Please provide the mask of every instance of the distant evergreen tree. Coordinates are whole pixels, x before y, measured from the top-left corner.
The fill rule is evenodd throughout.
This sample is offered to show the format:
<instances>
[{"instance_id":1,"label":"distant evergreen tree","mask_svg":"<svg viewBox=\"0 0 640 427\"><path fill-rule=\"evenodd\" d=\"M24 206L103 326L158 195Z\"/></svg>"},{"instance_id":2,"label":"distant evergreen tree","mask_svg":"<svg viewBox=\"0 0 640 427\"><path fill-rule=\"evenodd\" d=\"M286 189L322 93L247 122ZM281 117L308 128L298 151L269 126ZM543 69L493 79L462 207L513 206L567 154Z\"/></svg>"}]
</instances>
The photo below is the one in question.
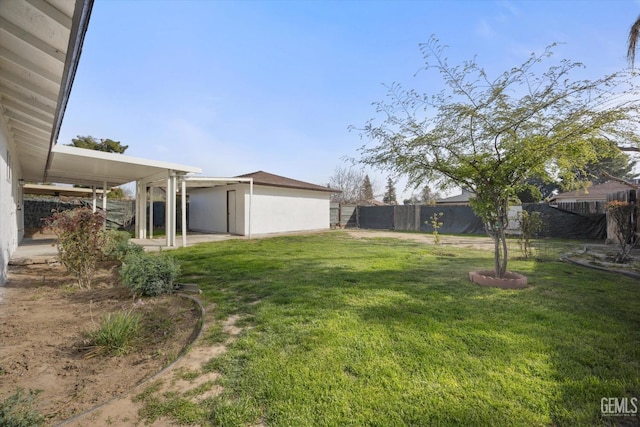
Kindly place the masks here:
<instances>
[{"instance_id":1,"label":"distant evergreen tree","mask_svg":"<svg viewBox=\"0 0 640 427\"><path fill-rule=\"evenodd\" d=\"M386 204L397 204L397 199L395 186L390 176L387 181L386 191L383 198L383 202Z\"/></svg>"},{"instance_id":2,"label":"distant evergreen tree","mask_svg":"<svg viewBox=\"0 0 640 427\"><path fill-rule=\"evenodd\" d=\"M370 201L374 199L374 197L372 185L370 179L368 175L365 175L362 186L361 199L363 201Z\"/></svg>"}]
</instances>

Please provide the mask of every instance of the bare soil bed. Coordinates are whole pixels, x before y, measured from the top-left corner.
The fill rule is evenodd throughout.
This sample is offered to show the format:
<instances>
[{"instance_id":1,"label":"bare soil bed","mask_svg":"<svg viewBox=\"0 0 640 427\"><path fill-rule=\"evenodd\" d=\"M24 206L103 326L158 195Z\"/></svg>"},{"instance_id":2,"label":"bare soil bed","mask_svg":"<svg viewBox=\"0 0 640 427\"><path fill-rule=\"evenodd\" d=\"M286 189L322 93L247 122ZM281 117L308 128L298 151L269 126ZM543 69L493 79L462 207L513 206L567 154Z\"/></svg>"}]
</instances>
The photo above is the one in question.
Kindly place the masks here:
<instances>
[{"instance_id":1,"label":"bare soil bed","mask_svg":"<svg viewBox=\"0 0 640 427\"><path fill-rule=\"evenodd\" d=\"M390 238L408 240L430 244L434 244L434 238L433 234L423 233L399 232L383 230L371 230L349 229L345 231L353 238ZM448 246L484 250L493 250L494 246L493 240L489 237L485 236L458 236L440 235L441 246L445 247Z\"/></svg>"},{"instance_id":2,"label":"bare soil bed","mask_svg":"<svg viewBox=\"0 0 640 427\"><path fill-rule=\"evenodd\" d=\"M131 389L156 373L175 359L192 340L199 324L201 310L193 300L174 295L134 301L127 289L119 285L119 276L116 267L106 266L100 270L92 289L78 289L61 265L39 264L9 267L9 279L0 294L0 402L15 393L17 388L25 390L41 390L36 399L36 406L46 418L46 425L54 425L102 403ZM100 356L88 358L86 335L89 330L95 329L105 314L132 309L143 313L145 334L127 355L118 357Z\"/></svg>"}]
</instances>

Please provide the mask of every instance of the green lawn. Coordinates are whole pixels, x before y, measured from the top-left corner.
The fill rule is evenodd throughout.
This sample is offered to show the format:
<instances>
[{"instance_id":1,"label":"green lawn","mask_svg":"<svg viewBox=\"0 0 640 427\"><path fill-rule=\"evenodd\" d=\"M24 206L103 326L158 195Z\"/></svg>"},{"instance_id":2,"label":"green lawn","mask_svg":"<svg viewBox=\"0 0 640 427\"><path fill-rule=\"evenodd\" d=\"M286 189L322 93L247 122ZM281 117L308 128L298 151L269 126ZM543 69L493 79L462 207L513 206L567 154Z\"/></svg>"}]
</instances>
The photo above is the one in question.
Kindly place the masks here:
<instances>
[{"instance_id":1,"label":"green lawn","mask_svg":"<svg viewBox=\"0 0 640 427\"><path fill-rule=\"evenodd\" d=\"M209 425L330 426L459 425L463 426L606 425L618 422L639 422L640 418L602 417L600 404L603 397L640 397L640 283L629 278L559 262L547 243L544 260L511 260L509 269L528 275L530 287L517 291L483 288L468 282L468 270L492 267L491 252L441 247L394 239L351 239L342 231L322 234L247 241L235 240L195 246L174 252L182 262L183 281L198 283L203 290L203 300L216 305L215 314L219 322L232 314L242 315L245 331L231 345L227 353L204 364L202 372L219 371L223 394L196 407L181 408L196 424ZM220 327L211 328L210 342L222 340ZM179 416L168 409L166 415Z\"/></svg>"}]
</instances>

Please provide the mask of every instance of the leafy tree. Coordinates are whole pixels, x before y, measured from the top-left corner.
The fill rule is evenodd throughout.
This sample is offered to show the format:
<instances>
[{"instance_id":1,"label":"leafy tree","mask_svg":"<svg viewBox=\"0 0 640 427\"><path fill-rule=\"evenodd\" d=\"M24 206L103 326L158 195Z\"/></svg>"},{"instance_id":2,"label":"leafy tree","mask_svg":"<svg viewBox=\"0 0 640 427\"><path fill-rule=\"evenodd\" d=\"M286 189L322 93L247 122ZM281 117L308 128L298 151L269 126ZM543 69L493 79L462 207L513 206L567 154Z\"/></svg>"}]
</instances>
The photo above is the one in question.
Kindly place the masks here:
<instances>
[{"instance_id":1,"label":"leafy tree","mask_svg":"<svg viewBox=\"0 0 640 427\"><path fill-rule=\"evenodd\" d=\"M399 83L389 86L389 101L376 103L376 111L383 116L379 121L369 120L361 131L373 142L360 148L361 162L407 176L410 184L435 183L441 188L456 186L467 188L475 194L470 203L475 212L484 222L488 232L494 239L494 268L496 277L503 277L507 270L507 244L505 232L508 222L508 206L525 184L527 178L536 176L548 182L559 176L571 187L583 185L574 172L584 170L585 165L607 155L611 148L607 141L620 140L638 145L638 136L633 133L631 124L638 109L638 96L626 97L630 101L622 102L619 95L634 88L624 74L613 74L594 81L572 80L572 74L583 65L566 60L554 62L545 69L552 55L554 45L550 46L541 54L533 54L523 63L493 78L473 60L454 66L450 65L438 40L432 37L428 43L420 45L425 61L424 72L435 71L444 81L444 89L432 95L404 89Z\"/></svg>"},{"instance_id":2,"label":"leafy tree","mask_svg":"<svg viewBox=\"0 0 640 427\"><path fill-rule=\"evenodd\" d=\"M389 177L387 181L386 191L383 197L383 202L386 204L397 204L397 199L395 186L392 179Z\"/></svg>"},{"instance_id":3,"label":"leafy tree","mask_svg":"<svg viewBox=\"0 0 640 427\"><path fill-rule=\"evenodd\" d=\"M631 159L627 153L616 149L616 144L610 143L611 147L609 154L595 161L587 163L582 170L576 168L575 173L578 180L590 181L594 184L601 184L613 178L628 181L635 178L634 168L637 162ZM536 202L551 197L555 192L563 191L566 186L564 182L546 182L542 179L537 177L527 178L528 188L518 193L518 198L524 203Z\"/></svg>"},{"instance_id":4,"label":"leafy tree","mask_svg":"<svg viewBox=\"0 0 640 427\"><path fill-rule=\"evenodd\" d=\"M118 187L113 187L107 194L107 198L112 199L119 200L123 199L127 197L124 190L123 189Z\"/></svg>"},{"instance_id":5,"label":"leafy tree","mask_svg":"<svg viewBox=\"0 0 640 427\"><path fill-rule=\"evenodd\" d=\"M582 172L578 171L577 174L582 174L581 179L590 180L594 185L608 181L612 177L618 178L624 180L629 180L635 177L634 168L637 162L630 159L629 155L620 151L612 150L611 155L603 158L598 161L588 163Z\"/></svg>"},{"instance_id":6,"label":"leafy tree","mask_svg":"<svg viewBox=\"0 0 640 427\"><path fill-rule=\"evenodd\" d=\"M72 139L72 143L67 145L72 146L80 148L88 149L105 152L114 153L124 154L128 146L123 146L119 141L115 141L110 139L102 139L98 140L91 136L79 136L76 138Z\"/></svg>"},{"instance_id":7,"label":"leafy tree","mask_svg":"<svg viewBox=\"0 0 640 427\"><path fill-rule=\"evenodd\" d=\"M527 180L523 186L523 188L516 193L517 199L519 199L521 203L535 203L540 202L543 198L543 194L541 190L537 186L532 184Z\"/></svg>"},{"instance_id":8,"label":"leafy tree","mask_svg":"<svg viewBox=\"0 0 640 427\"><path fill-rule=\"evenodd\" d=\"M640 15L631 26L629 31L627 49L627 57L630 67L634 69L635 63L635 59L637 51L637 43L640 38ZM640 147L634 146L623 145L618 147L624 151L634 151L636 152L640 151Z\"/></svg>"}]
</instances>

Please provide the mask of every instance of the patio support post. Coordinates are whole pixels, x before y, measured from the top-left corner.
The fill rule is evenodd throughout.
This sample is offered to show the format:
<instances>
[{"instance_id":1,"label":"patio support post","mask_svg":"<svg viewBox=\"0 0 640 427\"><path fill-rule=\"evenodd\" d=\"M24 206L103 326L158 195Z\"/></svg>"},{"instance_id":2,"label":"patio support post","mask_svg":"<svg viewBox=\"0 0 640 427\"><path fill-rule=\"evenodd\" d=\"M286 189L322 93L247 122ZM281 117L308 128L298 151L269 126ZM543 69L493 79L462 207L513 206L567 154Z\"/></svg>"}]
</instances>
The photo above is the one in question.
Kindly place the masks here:
<instances>
[{"instance_id":1,"label":"patio support post","mask_svg":"<svg viewBox=\"0 0 640 427\"><path fill-rule=\"evenodd\" d=\"M172 212L171 205L171 178L168 174L166 181L165 202L165 232L166 246L169 247L171 246L171 232L170 230L171 226L171 222L170 220Z\"/></svg>"},{"instance_id":2,"label":"patio support post","mask_svg":"<svg viewBox=\"0 0 640 427\"><path fill-rule=\"evenodd\" d=\"M92 187L92 212L95 213L96 213L97 209L97 198L96 187L94 184Z\"/></svg>"},{"instance_id":3,"label":"patio support post","mask_svg":"<svg viewBox=\"0 0 640 427\"><path fill-rule=\"evenodd\" d=\"M149 189L149 216L148 233L149 239L153 239L154 223L154 186L150 186Z\"/></svg>"},{"instance_id":4,"label":"patio support post","mask_svg":"<svg viewBox=\"0 0 640 427\"><path fill-rule=\"evenodd\" d=\"M186 177L182 175L181 186L181 222L182 242L182 246L185 247L187 246L187 228L186 195Z\"/></svg>"},{"instance_id":5,"label":"patio support post","mask_svg":"<svg viewBox=\"0 0 640 427\"><path fill-rule=\"evenodd\" d=\"M146 239L146 185L141 181L136 181L136 216L135 220L136 230L136 238L141 239Z\"/></svg>"},{"instance_id":6,"label":"patio support post","mask_svg":"<svg viewBox=\"0 0 640 427\"><path fill-rule=\"evenodd\" d=\"M140 205L140 201L141 195L140 197L141 190L140 192L141 185L140 181L136 181L135 187L136 185L135 206L135 238L141 239L140 223L141 213Z\"/></svg>"},{"instance_id":7,"label":"patio support post","mask_svg":"<svg viewBox=\"0 0 640 427\"><path fill-rule=\"evenodd\" d=\"M175 218L176 216L176 177L174 171L169 171L167 181L165 220L166 236L166 245L169 247L175 246L176 224Z\"/></svg>"},{"instance_id":8,"label":"patio support post","mask_svg":"<svg viewBox=\"0 0 640 427\"><path fill-rule=\"evenodd\" d=\"M106 227L107 207L107 182L103 180L103 188L102 203L103 213L105 217L105 221L103 227L106 231Z\"/></svg>"},{"instance_id":9,"label":"patio support post","mask_svg":"<svg viewBox=\"0 0 640 427\"><path fill-rule=\"evenodd\" d=\"M252 208L253 187L253 178L251 178L249 187L250 187L249 207L248 212L248 238L251 239L251 228Z\"/></svg>"}]
</instances>

